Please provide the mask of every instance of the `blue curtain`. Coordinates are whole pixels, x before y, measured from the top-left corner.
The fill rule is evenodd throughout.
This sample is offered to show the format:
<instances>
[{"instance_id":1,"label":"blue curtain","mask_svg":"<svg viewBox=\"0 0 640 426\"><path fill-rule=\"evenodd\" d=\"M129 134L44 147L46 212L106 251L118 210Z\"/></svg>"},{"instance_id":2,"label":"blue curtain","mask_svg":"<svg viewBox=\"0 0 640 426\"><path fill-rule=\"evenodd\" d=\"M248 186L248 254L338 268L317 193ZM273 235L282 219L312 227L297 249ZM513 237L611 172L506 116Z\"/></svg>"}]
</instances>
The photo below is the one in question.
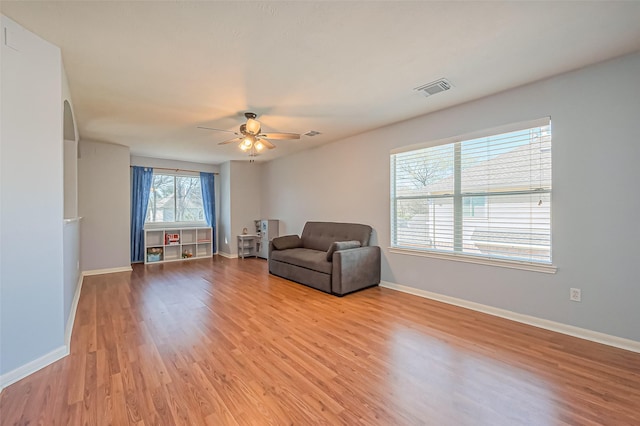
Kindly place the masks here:
<instances>
[{"instance_id":1,"label":"blue curtain","mask_svg":"<svg viewBox=\"0 0 640 426\"><path fill-rule=\"evenodd\" d=\"M213 239L213 253L216 253L216 246L215 211L215 190L214 188L215 178L213 173L209 173L201 172L200 174L202 193L203 204L206 223L213 229L212 241Z\"/></svg>"},{"instance_id":2,"label":"blue curtain","mask_svg":"<svg viewBox=\"0 0 640 426\"><path fill-rule=\"evenodd\" d=\"M131 199L131 262L144 262L144 226L153 178L153 169L149 168L134 166L132 170Z\"/></svg>"}]
</instances>

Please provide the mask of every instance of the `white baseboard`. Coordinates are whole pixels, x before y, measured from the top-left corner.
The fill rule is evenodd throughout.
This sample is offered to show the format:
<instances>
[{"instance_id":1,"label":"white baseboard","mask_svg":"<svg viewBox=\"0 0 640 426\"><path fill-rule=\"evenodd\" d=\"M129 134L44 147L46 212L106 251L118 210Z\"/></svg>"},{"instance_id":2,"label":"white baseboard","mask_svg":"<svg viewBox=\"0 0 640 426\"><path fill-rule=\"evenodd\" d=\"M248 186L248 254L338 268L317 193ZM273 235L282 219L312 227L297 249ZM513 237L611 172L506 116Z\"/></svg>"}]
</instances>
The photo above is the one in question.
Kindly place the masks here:
<instances>
[{"instance_id":1,"label":"white baseboard","mask_svg":"<svg viewBox=\"0 0 640 426\"><path fill-rule=\"evenodd\" d=\"M88 276L105 274L121 272L128 272L132 271L132 267L130 265L128 266L121 267L102 269L84 271L82 272L82 276Z\"/></svg>"},{"instance_id":2,"label":"white baseboard","mask_svg":"<svg viewBox=\"0 0 640 426\"><path fill-rule=\"evenodd\" d=\"M218 254L223 257L231 259L238 258L238 255L236 254L230 254L223 252L219 251Z\"/></svg>"},{"instance_id":3,"label":"white baseboard","mask_svg":"<svg viewBox=\"0 0 640 426\"><path fill-rule=\"evenodd\" d=\"M0 392L6 387L28 376L58 360L66 356L70 353L70 344L72 332L83 282L83 278L87 276L111 273L132 271L132 267L128 267L114 268L98 270L84 271L79 276L71 307L71 311L65 329L64 340L66 344L34 360L0 376Z\"/></svg>"},{"instance_id":4,"label":"white baseboard","mask_svg":"<svg viewBox=\"0 0 640 426\"><path fill-rule=\"evenodd\" d=\"M582 328L518 313L494 307L423 290L385 281L381 281L379 286L418 296L465 308L518 322L583 339L631 351L640 353L640 342Z\"/></svg>"},{"instance_id":5,"label":"white baseboard","mask_svg":"<svg viewBox=\"0 0 640 426\"><path fill-rule=\"evenodd\" d=\"M80 273L76 287L70 310L69 318L68 318L65 331L65 342L66 346L70 349L71 336L76 315L77 309L82 287L84 275Z\"/></svg>"},{"instance_id":6,"label":"white baseboard","mask_svg":"<svg viewBox=\"0 0 640 426\"><path fill-rule=\"evenodd\" d=\"M69 354L69 346L63 345L44 355L30 362L0 376L0 391L6 387L32 374Z\"/></svg>"}]
</instances>

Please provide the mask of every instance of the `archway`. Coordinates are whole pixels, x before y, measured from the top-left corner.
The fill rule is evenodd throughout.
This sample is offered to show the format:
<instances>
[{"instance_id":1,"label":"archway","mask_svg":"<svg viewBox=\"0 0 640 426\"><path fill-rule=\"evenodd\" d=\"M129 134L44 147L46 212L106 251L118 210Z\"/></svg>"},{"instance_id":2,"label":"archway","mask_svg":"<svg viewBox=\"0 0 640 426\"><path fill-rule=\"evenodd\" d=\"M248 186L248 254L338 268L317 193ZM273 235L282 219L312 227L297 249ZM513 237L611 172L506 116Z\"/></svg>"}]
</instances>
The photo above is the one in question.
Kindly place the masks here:
<instances>
[{"instance_id":1,"label":"archway","mask_svg":"<svg viewBox=\"0 0 640 426\"><path fill-rule=\"evenodd\" d=\"M63 105L63 114L64 162L64 217L68 219L78 217L77 187L77 168L78 146L76 134L76 129L71 106L68 100L64 100Z\"/></svg>"}]
</instances>

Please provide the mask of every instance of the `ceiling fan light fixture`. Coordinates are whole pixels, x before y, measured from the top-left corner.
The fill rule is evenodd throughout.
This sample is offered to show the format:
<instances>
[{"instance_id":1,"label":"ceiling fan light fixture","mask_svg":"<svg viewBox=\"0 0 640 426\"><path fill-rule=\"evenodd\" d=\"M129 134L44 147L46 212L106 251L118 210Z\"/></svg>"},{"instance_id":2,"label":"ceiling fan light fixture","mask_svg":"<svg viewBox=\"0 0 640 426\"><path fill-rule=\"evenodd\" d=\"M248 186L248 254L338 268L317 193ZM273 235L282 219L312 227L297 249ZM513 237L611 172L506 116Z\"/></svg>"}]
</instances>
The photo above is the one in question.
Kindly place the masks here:
<instances>
[{"instance_id":1,"label":"ceiling fan light fixture","mask_svg":"<svg viewBox=\"0 0 640 426\"><path fill-rule=\"evenodd\" d=\"M270 150L277 147L269 139L286 140L295 140L300 139L301 135L297 133L283 133L279 132L269 133L262 133L261 124L257 119L257 115L252 112L245 112L244 115L247 119L246 123L241 124L238 132L201 126L196 127L210 130L234 133L237 137L217 143L220 145L224 145L232 143L237 143L239 148L245 153L249 154L250 157L256 157L266 149ZM306 135L313 136L320 133L318 132L311 132Z\"/></svg>"},{"instance_id":2,"label":"ceiling fan light fixture","mask_svg":"<svg viewBox=\"0 0 640 426\"><path fill-rule=\"evenodd\" d=\"M251 134L256 135L260 132L261 127L260 122L252 118L247 119L246 127L246 131Z\"/></svg>"},{"instance_id":3,"label":"ceiling fan light fixture","mask_svg":"<svg viewBox=\"0 0 640 426\"><path fill-rule=\"evenodd\" d=\"M254 138L252 136L248 136L246 137L245 137L241 145L247 148L248 148L252 146L254 142Z\"/></svg>"}]
</instances>

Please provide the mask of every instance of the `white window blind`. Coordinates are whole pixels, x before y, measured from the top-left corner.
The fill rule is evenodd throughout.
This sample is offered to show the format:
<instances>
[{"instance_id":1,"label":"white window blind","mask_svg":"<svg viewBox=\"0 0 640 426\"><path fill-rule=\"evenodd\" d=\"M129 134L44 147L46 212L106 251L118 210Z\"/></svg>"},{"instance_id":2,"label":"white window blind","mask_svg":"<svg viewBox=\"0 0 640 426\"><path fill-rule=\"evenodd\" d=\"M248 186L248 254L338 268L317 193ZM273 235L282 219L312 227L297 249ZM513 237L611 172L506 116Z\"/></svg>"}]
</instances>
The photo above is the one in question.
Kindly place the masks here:
<instances>
[{"instance_id":1,"label":"white window blind","mask_svg":"<svg viewBox=\"0 0 640 426\"><path fill-rule=\"evenodd\" d=\"M425 148L419 148L391 154L391 213L392 247L404 249L475 256L538 263L551 264L551 126L548 118L541 122L512 130Z\"/></svg>"}]
</instances>

